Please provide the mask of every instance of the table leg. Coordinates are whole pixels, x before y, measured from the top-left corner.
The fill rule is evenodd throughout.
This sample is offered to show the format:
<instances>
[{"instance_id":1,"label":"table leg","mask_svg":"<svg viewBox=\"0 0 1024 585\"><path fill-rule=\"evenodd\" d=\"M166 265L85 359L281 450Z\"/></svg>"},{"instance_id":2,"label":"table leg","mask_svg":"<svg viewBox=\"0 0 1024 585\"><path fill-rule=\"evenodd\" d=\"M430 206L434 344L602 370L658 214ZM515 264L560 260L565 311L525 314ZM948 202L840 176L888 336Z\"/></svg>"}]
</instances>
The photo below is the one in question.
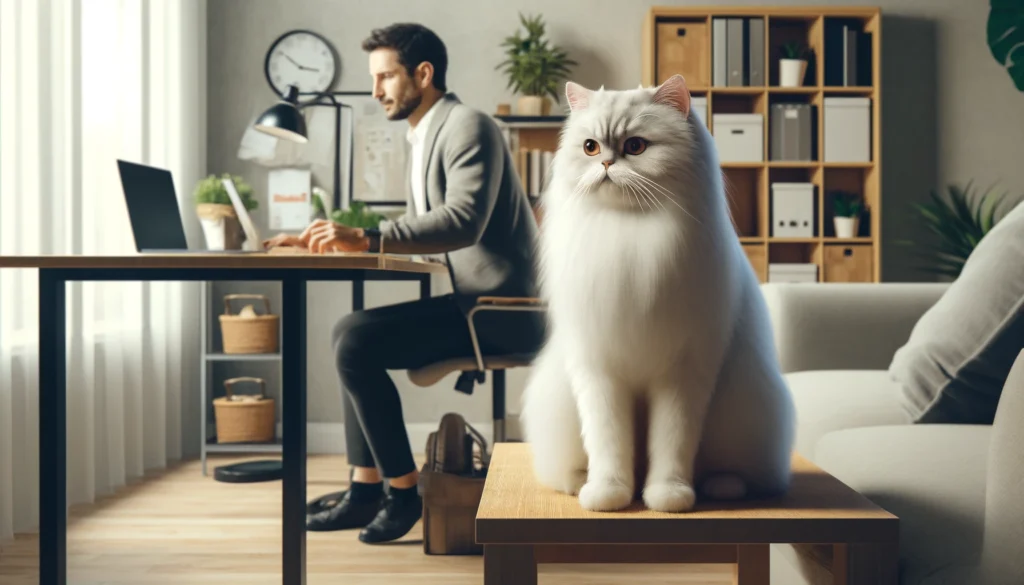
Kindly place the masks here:
<instances>
[{"instance_id":1,"label":"table leg","mask_svg":"<svg viewBox=\"0 0 1024 585\"><path fill-rule=\"evenodd\" d=\"M431 277L429 274L422 277L420 281L420 296L421 300L431 298Z\"/></svg>"},{"instance_id":2,"label":"table leg","mask_svg":"<svg viewBox=\"0 0 1024 585\"><path fill-rule=\"evenodd\" d=\"M859 543L834 546L833 578L836 585L898 585L899 579L898 565L899 561L899 553L898 543Z\"/></svg>"},{"instance_id":3,"label":"table leg","mask_svg":"<svg viewBox=\"0 0 1024 585\"><path fill-rule=\"evenodd\" d=\"M755 545L737 545L736 562L734 566L733 585L770 585L770 545L757 544Z\"/></svg>"},{"instance_id":4,"label":"table leg","mask_svg":"<svg viewBox=\"0 0 1024 585\"><path fill-rule=\"evenodd\" d=\"M495 545L485 544L483 553L484 569L484 585L537 585L537 565L533 545Z\"/></svg>"},{"instance_id":5,"label":"table leg","mask_svg":"<svg viewBox=\"0 0 1024 585\"><path fill-rule=\"evenodd\" d=\"M66 367L65 278L57 270L39 269L38 280L39 368L39 508L40 534L39 539L40 585L65 585L67 577L66 554L67 509L66 446Z\"/></svg>"},{"instance_id":6,"label":"table leg","mask_svg":"<svg viewBox=\"0 0 1024 585\"><path fill-rule=\"evenodd\" d=\"M282 387L287 398L283 400L283 549L283 585L306 585L306 543L305 510L307 467L306 419L307 415L306 359L306 282L302 276L289 274L282 279L283 330L282 357L283 382Z\"/></svg>"}]
</instances>

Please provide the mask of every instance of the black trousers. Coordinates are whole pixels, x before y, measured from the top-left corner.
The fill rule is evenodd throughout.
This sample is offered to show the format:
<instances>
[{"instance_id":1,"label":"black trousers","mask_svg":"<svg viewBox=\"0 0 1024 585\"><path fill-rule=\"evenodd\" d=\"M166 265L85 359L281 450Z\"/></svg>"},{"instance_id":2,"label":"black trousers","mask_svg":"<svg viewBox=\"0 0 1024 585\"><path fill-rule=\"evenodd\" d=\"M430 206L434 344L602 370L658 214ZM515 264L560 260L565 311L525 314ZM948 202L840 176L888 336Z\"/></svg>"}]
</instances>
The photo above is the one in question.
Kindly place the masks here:
<instances>
[{"instance_id":1,"label":"black trousers","mask_svg":"<svg viewBox=\"0 0 1024 585\"><path fill-rule=\"evenodd\" d=\"M415 369L446 359L474 356L466 318L451 294L351 313L339 321L333 329L332 342L344 400L346 448L350 465L362 467L377 467L385 478L402 476L416 469L404 419L399 393L387 370ZM488 355L538 351L543 342L545 323L542 313L481 311L473 317L482 353Z\"/></svg>"}]
</instances>

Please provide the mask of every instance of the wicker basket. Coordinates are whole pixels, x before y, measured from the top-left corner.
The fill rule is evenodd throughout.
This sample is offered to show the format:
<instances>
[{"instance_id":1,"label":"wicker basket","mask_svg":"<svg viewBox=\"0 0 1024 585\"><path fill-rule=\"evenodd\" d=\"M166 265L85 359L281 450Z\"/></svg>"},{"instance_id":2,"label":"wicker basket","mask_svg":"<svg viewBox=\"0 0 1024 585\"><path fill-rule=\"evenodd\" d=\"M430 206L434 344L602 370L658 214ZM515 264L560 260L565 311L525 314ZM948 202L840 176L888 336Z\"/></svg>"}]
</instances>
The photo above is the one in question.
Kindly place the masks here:
<instances>
[{"instance_id":1,"label":"wicker basket","mask_svg":"<svg viewBox=\"0 0 1024 585\"><path fill-rule=\"evenodd\" d=\"M264 379L252 377L236 377L224 381L226 396L213 400L218 443L272 442L275 438L276 412L274 399L266 397ZM231 387L238 382L252 382L260 384L260 393L256 395L234 395Z\"/></svg>"},{"instance_id":2,"label":"wicker basket","mask_svg":"<svg viewBox=\"0 0 1024 585\"><path fill-rule=\"evenodd\" d=\"M266 295L252 294L230 294L225 296L225 313L219 316L223 343L223 352L229 354L249 354L274 353L278 352L279 332L279 316L271 314L269 299ZM266 314L250 316L231 314L231 301L238 299L263 299Z\"/></svg>"}]
</instances>

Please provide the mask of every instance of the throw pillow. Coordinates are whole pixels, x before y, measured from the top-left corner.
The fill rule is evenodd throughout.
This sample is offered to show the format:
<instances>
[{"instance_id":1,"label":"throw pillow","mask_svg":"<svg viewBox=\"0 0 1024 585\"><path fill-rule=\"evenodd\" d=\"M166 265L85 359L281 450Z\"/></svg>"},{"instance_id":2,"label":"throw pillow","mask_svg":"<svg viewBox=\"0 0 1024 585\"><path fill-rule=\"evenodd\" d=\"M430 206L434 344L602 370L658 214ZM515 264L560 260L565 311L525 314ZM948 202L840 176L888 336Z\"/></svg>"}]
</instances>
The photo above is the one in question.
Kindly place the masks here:
<instances>
[{"instance_id":1,"label":"throw pillow","mask_svg":"<svg viewBox=\"0 0 1024 585\"><path fill-rule=\"evenodd\" d=\"M915 423L991 424L1008 373L1016 357L1024 346L1024 204L1018 204L981 240L965 262L962 272L937 302L917 322L906 344L895 353L889 368L889 375L903 387L902 406Z\"/></svg>"}]
</instances>

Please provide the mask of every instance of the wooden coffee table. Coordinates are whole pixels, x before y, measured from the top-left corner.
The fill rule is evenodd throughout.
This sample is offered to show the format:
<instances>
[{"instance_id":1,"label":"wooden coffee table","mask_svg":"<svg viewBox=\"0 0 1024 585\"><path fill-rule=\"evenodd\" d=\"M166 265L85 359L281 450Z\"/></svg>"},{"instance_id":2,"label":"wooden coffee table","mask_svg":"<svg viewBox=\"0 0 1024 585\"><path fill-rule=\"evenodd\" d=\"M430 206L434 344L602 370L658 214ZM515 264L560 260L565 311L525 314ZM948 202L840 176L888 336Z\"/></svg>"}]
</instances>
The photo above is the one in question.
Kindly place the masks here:
<instances>
[{"instance_id":1,"label":"wooden coffee table","mask_svg":"<svg viewBox=\"0 0 1024 585\"><path fill-rule=\"evenodd\" d=\"M536 585L537 563L734 563L734 582L738 585L767 585L769 581L769 546L773 543L793 543L802 556L832 574L835 585L898 585L898 519L797 454L793 459L794 480L786 497L758 501L701 503L691 512L676 514L651 512L640 502L625 510L611 513L583 511L576 497L555 492L534 482L529 444L500 442L495 448L476 518L476 540L484 546L484 584L489 585Z\"/></svg>"}]
</instances>

